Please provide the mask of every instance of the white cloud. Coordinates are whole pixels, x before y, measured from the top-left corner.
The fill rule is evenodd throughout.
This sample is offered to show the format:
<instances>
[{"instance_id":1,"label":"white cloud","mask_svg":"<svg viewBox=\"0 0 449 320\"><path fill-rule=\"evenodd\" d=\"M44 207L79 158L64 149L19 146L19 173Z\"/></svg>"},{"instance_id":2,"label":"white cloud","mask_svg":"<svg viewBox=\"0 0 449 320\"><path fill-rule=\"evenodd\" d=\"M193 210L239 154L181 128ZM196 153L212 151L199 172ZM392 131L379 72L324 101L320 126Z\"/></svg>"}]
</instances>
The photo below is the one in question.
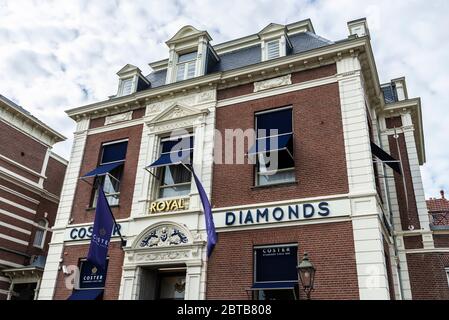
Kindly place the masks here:
<instances>
[{"instance_id":1,"label":"white cloud","mask_svg":"<svg viewBox=\"0 0 449 320\"><path fill-rule=\"evenodd\" d=\"M180 1L40 1L0 0L0 92L22 105L38 117L68 137L72 136L74 122L65 115L64 110L105 99L116 91L117 83L116 72L127 63L136 64L146 73L150 72L147 63L167 57L168 51L165 43L182 25L189 24L209 32L214 39L214 44L257 32L270 22L289 23L310 17L318 34L334 41L347 37L346 21L362 17L368 18L377 65L381 81L385 82L400 76L407 76L410 96L422 96L426 147L428 160L422 171L427 196L437 196L440 188L449 189L449 151L447 139L449 135L449 113L445 111L449 97L449 64L446 60L449 50L447 42L449 26L447 19L449 12L449 2L444 0L434 1L378 1L336 0L238 1L204 1L200 0ZM63 156L68 157L71 143L71 139L55 147Z\"/></svg>"}]
</instances>

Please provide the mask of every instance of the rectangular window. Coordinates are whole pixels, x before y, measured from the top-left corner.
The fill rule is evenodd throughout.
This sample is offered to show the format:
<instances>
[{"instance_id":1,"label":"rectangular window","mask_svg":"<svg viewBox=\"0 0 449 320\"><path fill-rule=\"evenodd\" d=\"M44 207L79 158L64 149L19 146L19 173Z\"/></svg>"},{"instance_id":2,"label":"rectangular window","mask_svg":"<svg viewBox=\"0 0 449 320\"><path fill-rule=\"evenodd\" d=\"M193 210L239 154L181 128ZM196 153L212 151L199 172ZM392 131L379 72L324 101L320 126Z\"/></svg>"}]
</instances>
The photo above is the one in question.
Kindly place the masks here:
<instances>
[{"instance_id":1,"label":"rectangular window","mask_svg":"<svg viewBox=\"0 0 449 320\"><path fill-rule=\"evenodd\" d=\"M97 177L95 182L102 186L107 200L110 206L117 205L119 204L120 188L120 182L122 178L124 163L126 156L128 141L123 141L123 140L103 144L101 149L100 166L116 164L111 171ZM92 207L95 207L98 197L98 190L95 188L95 193L93 198Z\"/></svg>"},{"instance_id":2,"label":"rectangular window","mask_svg":"<svg viewBox=\"0 0 449 320\"><path fill-rule=\"evenodd\" d=\"M267 54L267 60L277 58L280 56L280 45L279 40L277 40L273 41L267 42L266 46Z\"/></svg>"},{"instance_id":3,"label":"rectangular window","mask_svg":"<svg viewBox=\"0 0 449 320\"><path fill-rule=\"evenodd\" d=\"M297 295L298 285L297 266L298 262L297 253L298 248L296 244L281 244L283 245L260 246L254 247L254 282L251 290L255 293L254 298L258 300L291 300L296 299Z\"/></svg>"},{"instance_id":4,"label":"rectangular window","mask_svg":"<svg viewBox=\"0 0 449 320\"><path fill-rule=\"evenodd\" d=\"M449 285L449 268L446 268L445 270L448 282L448 287Z\"/></svg>"},{"instance_id":5,"label":"rectangular window","mask_svg":"<svg viewBox=\"0 0 449 320\"><path fill-rule=\"evenodd\" d=\"M256 114L256 143L251 153L256 154L256 185L260 186L295 182L295 165L293 156L292 109L289 107L271 111L263 112Z\"/></svg>"},{"instance_id":6,"label":"rectangular window","mask_svg":"<svg viewBox=\"0 0 449 320\"><path fill-rule=\"evenodd\" d=\"M133 79L131 78L126 79L122 80L121 85L120 97L121 96L123 96L128 95L132 93L132 89Z\"/></svg>"},{"instance_id":7,"label":"rectangular window","mask_svg":"<svg viewBox=\"0 0 449 320\"><path fill-rule=\"evenodd\" d=\"M184 55L179 55L178 60L176 72L176 80L179 81L189 79L194 77L195 76L196 64L197 52L190 52L192 53L182 54Z\"/></svg>"},{"instance_id":8,"label":"rectangular window","mask_svg":"<svg viewBox=\"0 0 449 320\"><path fill-rule=\"evenodd\" d=\"M177 163L161 167L159 173L160 181L158 198L167 198L185 196L190 193L191 181L191 172L182 164L177 162L191 162L193 155L193 136L185 136L174 139L163 139L161 142L161 158L170 157L169 163ZM187 155L188 159L184 156Z\"/></svg>"}]
</instances>

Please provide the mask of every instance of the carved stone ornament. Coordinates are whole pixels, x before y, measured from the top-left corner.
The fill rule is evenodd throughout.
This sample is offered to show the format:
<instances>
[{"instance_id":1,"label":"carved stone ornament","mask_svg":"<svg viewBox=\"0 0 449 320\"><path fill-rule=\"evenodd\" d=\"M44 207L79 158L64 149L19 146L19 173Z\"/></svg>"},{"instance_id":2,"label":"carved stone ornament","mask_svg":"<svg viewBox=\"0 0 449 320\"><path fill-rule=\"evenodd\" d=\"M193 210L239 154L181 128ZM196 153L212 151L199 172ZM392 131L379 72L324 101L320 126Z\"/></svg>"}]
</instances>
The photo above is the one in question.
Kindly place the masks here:
<instances>
[{"instance_id":1,"label":"carved stone ornament","mask_svg":"<svg viewBox=\"0 0 449 320\"><path fill-rule=\"evenodd\" d=\"M107 116L105 119L105 125L107 125L115 123L124 121L131 120L132 118L133 111L129 111L129 112L122 113L110 116Z\"/></svg>"},{"instance_id":2,"label":"carved stone ornament","mask_svg":"<svg viewBox=\"0 0 449 320\"><path fill-rule=\"evenodd\" d=\"M164 225L149 231L147 235L142 239L138 245L138 247L142 248L149 247L163 247L184 244L188 243L188 238L178 227L172 226Z\"/></svg>"},{"instance_id":3,"label":"carved stone ornament","mask_svg":"<svg viewBox=\"0 0 449 320\"><path fill-rule=\"evenodd\" d=\"M254 92L257 92L274 88L292 84L291 79L291 74L289 74L284 76L266 80L258 82L254 82Z\"/></svg>"}]
</instances>

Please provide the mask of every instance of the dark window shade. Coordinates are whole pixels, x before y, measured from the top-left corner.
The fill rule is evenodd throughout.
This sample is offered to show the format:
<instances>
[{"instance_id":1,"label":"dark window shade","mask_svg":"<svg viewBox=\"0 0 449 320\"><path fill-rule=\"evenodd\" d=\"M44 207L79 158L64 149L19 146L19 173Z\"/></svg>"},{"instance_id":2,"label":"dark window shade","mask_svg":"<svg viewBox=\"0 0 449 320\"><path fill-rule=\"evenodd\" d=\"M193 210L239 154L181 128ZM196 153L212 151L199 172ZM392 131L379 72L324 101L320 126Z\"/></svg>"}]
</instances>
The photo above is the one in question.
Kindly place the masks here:
<instances>
[{"instance_id":1,"label":"dark window shade","mask_svg":"<svg viewBox=\"0 0 449 320\"><path fill-rule=\"evenodd\" d=\"M127 146L128 142L126 140L125 142L115 143L113 144L103 145L103 149L101 161L101 164L114 162L119 161L124 161L126 157Z\"/></svg>"},{"instance_id":2,"label":"dark window shade","mask_svg":"<svg viewBox=\"0 0 449 320\"><path fill-rule=\"evenodd\" d=\"M188 149L192 149L193 147L193 136L189 136L191 137L176 138L178 139L171 140L167 140L162 142L162 153L167 153L169 152L183 150Z\"/></svg>"},{"instance_id":3,"label":"dark window shade","mask_svg":"<svg viewBox=\"0 0 449 320\"><path fill-rule=\"evenodd\" d=\"M257 133L258 137L271 135L269 130L278 130L278 134L292 133L292 109L290 108L256 115ZM259 130L267 130L264 132L260 133Z\"/></svg>"}]
</instances>

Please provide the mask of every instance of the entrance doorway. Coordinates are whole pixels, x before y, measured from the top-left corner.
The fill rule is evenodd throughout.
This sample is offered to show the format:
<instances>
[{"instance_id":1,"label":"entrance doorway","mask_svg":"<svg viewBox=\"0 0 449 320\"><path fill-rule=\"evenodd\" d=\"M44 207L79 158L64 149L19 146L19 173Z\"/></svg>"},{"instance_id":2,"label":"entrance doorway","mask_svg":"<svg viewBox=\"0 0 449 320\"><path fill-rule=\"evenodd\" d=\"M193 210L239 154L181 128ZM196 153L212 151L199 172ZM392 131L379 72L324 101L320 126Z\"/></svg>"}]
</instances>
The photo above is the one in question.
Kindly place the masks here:
<instances>
[{"instance_id":1,"label":"entrance doorway","mask_svg":"<svg viewBox=\"0 0 449 320\"><path fill-rule=\"evenodd\" d=\"M170 267L168 268L160 267L158 268L142 268L141 271L139 300L184 300L186 283L186 267Z\"/></svg>"}]
</instances>

